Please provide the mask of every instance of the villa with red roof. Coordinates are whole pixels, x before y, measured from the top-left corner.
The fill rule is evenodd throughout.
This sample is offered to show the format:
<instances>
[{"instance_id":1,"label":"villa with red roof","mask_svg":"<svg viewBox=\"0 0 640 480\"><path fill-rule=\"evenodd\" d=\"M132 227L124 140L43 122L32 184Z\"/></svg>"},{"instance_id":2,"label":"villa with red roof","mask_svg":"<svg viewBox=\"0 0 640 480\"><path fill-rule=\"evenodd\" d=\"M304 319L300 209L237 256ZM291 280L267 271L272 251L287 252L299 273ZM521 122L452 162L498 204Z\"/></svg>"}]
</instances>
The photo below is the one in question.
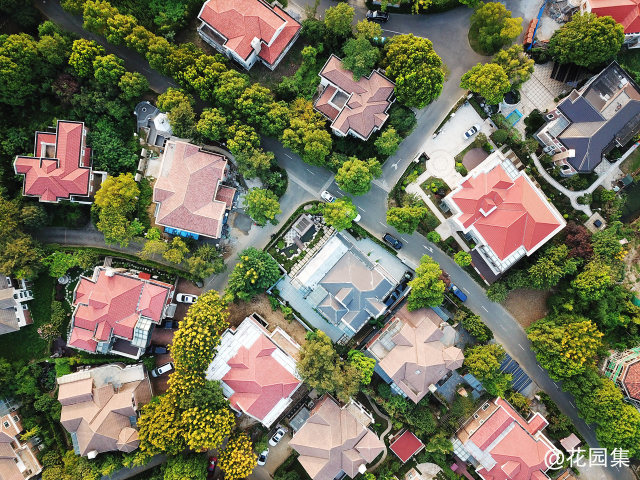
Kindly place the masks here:
<instances>
[{"instance_id":1,"label":"villa with red roof","mask_svg":"<svg viewBox=\"0 0 640 480\"><path fill-rule=\"evenodd\" d=\"M92 170L91 149L86 146L86 136L87 132L83 122L59 120L55 132L35 132L34 156L17 156L14 162L14 168L16 175L24 175L23 196L36 197L42 202L56 203L62 200L68 200L73 202L90 204L95 193L107 176L106 172Z\"/></svg>"},{"instance_id":2,"label":"villa with red roof","mask_svg":"<svg viewBox=\"0 0 640 480\"><path fill-rule=\"evenodd\" d=\"M281 416L292 401L292 396L302 383L296 371L296 359L300 346L279 327L270 332L262 325L266 323L256 313L248 317L235 329L231 328L224 332L215 356L206 373L206 379L221 382L224 394L228 399L232 408L249 416L258 421L268 428Z\"/></svg>"},{"instance_id":3,"label":"villa with red roof","mask_svg":"<svg viewBox=\"0 0 640 480\"><path fill-rule=\"evenodd\" d=\"M618 23L624 27L625 39L625 44L630 48L638 48L640 44L640 0L582 0L580 7L580 11L584 13L589 12L596 14L598 16L610 16Z\"/></svg>"},{"instance_id":4,"label":"villa with red roof","mask_svg":"<svg viewBox=\"0 0 640 480\"><path fill-rule=\"evenodd\" d=\"M111 353L137 359L142 355L149 344L154 326L158 324L166 317L171 317L175 311L176 305L172 302L175 286L151 279L148 274L142 273L137 275L99 266L94 271L92 278L82 276L74 291L73 302L74 309L67 346L92 353L106 354Z\"/></svg>"},{"instance_id":5,"label":"villa with red roof","mask_svg":"<svg viewBox=\"0 0 640 480\"><path fill-rule=\"evenodd\" d=\"M603 369L603 374L615 383L622 391L626 400L640 410L640 347L636 347L622 352L614 352L607 360Z\"/></svg>"},{"instance_id":6,"label":"villa with red roof","mask_svg":"<svg viewBox=\"0 0 640 480\"><path fill-rule=\"evenodd\" d=\"M524 171L518 171L510 160L500 151L496 151L477 167L470 172L457 187L443 199L454 215L449 220L456 229L471 237L476 246L472 251L473 265L488 282L494 281L520 259L533 253L565 227L566 223L562 216L541 190L531 180Z\"/></svg>"},{"instance_id":7,"label":"villa with red roof","mask_svg":"<svg viewBox=\"0 0 640 480\"><path fill-rule=\"evenodd\" d=\"M486 402L456 433L452 441L455 455L462 460L470 463L475 466L477 474L484 480L549 480L546 472L560 452L541 431L549 424L540 413L534 413L526 422L503 398L497 398L493 401Z\"/></svg>"},{"instance_id":8,"label":"villa with red roof","mask_svg":"<svg viewBox=\"0 0 640 480\"><path fill-rule=\"evenodd\" d=\"M261 0L208 0L201 8L198 19L202 22L197 32L209 45L237 62L248 71L258 60L271 70L275 69L298 37L301 25L274 2L273 7Z\"/></svg>"},{"instance_id":9,"label":"villa with red roof","mask_svg":"<svg viewBox=\"0 0 640 480\"><path fill-rule=\"evenodd\" d=\"M219 154L206 151L195 145L179 141L167 141L161 162L159 178L155 182L153 193L153 200L156 204L155 216L157 224L165 227L165 232L185 236L219 238L222 234L222 229L228 215L227 211L231 209L236 192L235 188L229 187L222 184L226 177L227 169L227 159Z\"/></svg>"},{"instance_id":10,"label":"villa with red roof","mask_svg":"<svg viewBox=\"0 0 640 480\"><path fill-rule=\"evenodd\" d=\"M352 72L344 68L342 60L335 55L331 55L320 72L322 92L314 103L314 108L332 122L331 129L336 135L341 136L351 135L363 141L367 141L373 132L380 130L388 118L387 112L394 101L394 93L395 83L388 79L380 70L375 70L367 77L363 77L356 81Z\"/></svg>"}]
</instances>

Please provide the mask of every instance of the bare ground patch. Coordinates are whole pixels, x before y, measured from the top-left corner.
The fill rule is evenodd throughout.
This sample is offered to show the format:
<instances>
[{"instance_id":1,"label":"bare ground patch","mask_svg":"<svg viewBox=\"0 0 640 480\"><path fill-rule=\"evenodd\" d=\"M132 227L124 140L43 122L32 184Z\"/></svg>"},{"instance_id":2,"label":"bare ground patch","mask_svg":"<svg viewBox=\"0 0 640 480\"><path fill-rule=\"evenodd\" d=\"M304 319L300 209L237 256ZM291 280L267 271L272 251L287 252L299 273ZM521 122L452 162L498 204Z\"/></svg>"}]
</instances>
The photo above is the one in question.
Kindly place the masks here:
<instances>
[{"instance_id":1,"label":"bare ground patch","mask_svg":"<svg viewBox=\"0 0 640 480\"><path fill-rule=\"evenodd\" d=\"M522 327L526 328L537 320L547 315L547 300L552 292L545 290L519 289L510 292L504 304L505 308L511 313Z\"/></svg>"},{"instance_id":2,"label":"bare ground patch","mask_svg":"<svg viewBox=\"0 0 640 480\"><path fill-rule=\"evenodd\" d=\"M273 311L266 295L262 294L247 302L242 302L234 303L229 306L230 315L228 321L231 326L237 326L248 316L255 312L264 318L269 324L268 331L273 331L277 325L280 327L300 345L305 344L305 338L306 330L295 320L290 321L285 318L280 310Z\"/></svg>"}]
</instances>

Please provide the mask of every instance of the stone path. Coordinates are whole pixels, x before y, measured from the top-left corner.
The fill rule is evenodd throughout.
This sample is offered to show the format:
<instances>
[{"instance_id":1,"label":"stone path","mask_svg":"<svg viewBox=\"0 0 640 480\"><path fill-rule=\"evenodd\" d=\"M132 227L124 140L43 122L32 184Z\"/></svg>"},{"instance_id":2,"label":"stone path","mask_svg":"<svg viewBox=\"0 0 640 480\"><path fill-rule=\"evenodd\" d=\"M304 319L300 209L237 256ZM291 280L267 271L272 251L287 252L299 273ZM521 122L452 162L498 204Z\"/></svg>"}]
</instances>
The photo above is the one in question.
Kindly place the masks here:
<instances>
[{"instance_id":1,"label":"stone path","mask_svg":"<svg viewBox=\"0 0 640 480\"><path fill-rule=\"evenodd\" d=\"M371 397L365 394L366 397L370 405L376 414L383 418L387 421L387 427L380 436L380 440L383 442L387 435L390 431L392 427L392 422L390 418L379 410L376 404ZM386 458L388 453L388 449L386 447L382 456L378 462L370 467L369 467L367 471L372 472L376 470L384 461Z\"/></svg>"}]
</instances>

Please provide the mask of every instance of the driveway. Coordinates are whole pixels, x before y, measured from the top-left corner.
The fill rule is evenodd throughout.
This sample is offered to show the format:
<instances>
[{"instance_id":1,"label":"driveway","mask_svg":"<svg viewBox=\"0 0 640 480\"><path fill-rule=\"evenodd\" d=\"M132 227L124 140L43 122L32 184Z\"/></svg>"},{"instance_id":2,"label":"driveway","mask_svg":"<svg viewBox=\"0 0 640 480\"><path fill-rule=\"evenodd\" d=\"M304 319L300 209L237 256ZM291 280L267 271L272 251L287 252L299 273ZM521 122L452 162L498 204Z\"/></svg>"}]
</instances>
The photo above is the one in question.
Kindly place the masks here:
<instances>
[{"instance_id":1,"label":"driveway","mask_svg":"<svg viewBox=\"0 0 640 480\"><path fill-rule=\"evenodd\" d=\"M291 455L293 451L289 444L292 437L289 429L286 434L275 447L269 446L269 454L267 460L266 465L262 466L256 466L251 475L247 478L250 480L271 480L277 468Z\"/></svg>"}]
</instances>

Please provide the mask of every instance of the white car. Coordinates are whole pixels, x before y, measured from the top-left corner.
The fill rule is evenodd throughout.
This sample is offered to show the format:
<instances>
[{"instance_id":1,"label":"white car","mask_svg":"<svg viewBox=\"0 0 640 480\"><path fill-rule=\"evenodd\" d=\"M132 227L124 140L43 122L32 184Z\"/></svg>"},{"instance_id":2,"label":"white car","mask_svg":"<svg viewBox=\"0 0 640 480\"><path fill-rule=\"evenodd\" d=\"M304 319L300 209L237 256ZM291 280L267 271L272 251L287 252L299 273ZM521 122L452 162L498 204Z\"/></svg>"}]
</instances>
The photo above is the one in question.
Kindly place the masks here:
<instances>
[{"instance_id":1,"label":"white car","mask_svg":"<svg viewBox=\"0 0 640 480\"><path fill-rule=\"evenodd\" d=\"M180 303L193 304L197 300L198 296L196 295L180 293L176 295L176 301Z\"/></svg>"},{"instance_id":2,"label":"white car","mask_svg":"<svg viewBox=\"0 0 640 480\"><path fill-rule=\"evenodd\" d=\"M337 199L327 191L325 190L326 191L322 191L320 195L323 200L328 203L331 203L335 201Z\"/></svg>"},{"instance_id":3,"label":"white car","mask_svg":"<svg viewBox=\"0 0 640 480\"><path fill-rule=\"evenodd\" d=\"M268 447L267 449L261 452L257 460L257 464L260 466L264 466L266 463L269 452L269 451Z\"/></svg>"},{"instance_id":4,"label":"white car","mask_svg":"<svg viewBox=\"0 0 640 480\"><path fill-rule=\"evenodd\" d=\"M281 427L282 428L278 428L274 435L270 438L268 443L272 446L276 446L286 433L287 431L286 429Z\"/></svg>"},{"instance_id":5,"label":"white car","mask_svg":"<svg viewBox=\"0 0 640 480\"><path fill-rule=\"evenodd\" d=\"M174 370L174 365L171 363L167 363L151 371L151 376L155 378L165 374Z\"/></svg>"},{"instance_id":6,"label":"white car","mask_svg":"<svg viewBox=\"0 0 640 480\"><path fill-rule=\"evenodd\" d=\"M359 222L361 220L361 216L358 212L356 216L353 220L355 222Z\"/></svg>"},{"instance_id":7,"label":"white car","mask_svg":"<svg viewBox=\"0 0 640 480\"><path fill-rule=\"evenodd\" d=\"M471 128L464 133L464 139L466 140L470 138L478 132L480 128L480 125L473 125Z\"/></svg>"}]
</instances>

